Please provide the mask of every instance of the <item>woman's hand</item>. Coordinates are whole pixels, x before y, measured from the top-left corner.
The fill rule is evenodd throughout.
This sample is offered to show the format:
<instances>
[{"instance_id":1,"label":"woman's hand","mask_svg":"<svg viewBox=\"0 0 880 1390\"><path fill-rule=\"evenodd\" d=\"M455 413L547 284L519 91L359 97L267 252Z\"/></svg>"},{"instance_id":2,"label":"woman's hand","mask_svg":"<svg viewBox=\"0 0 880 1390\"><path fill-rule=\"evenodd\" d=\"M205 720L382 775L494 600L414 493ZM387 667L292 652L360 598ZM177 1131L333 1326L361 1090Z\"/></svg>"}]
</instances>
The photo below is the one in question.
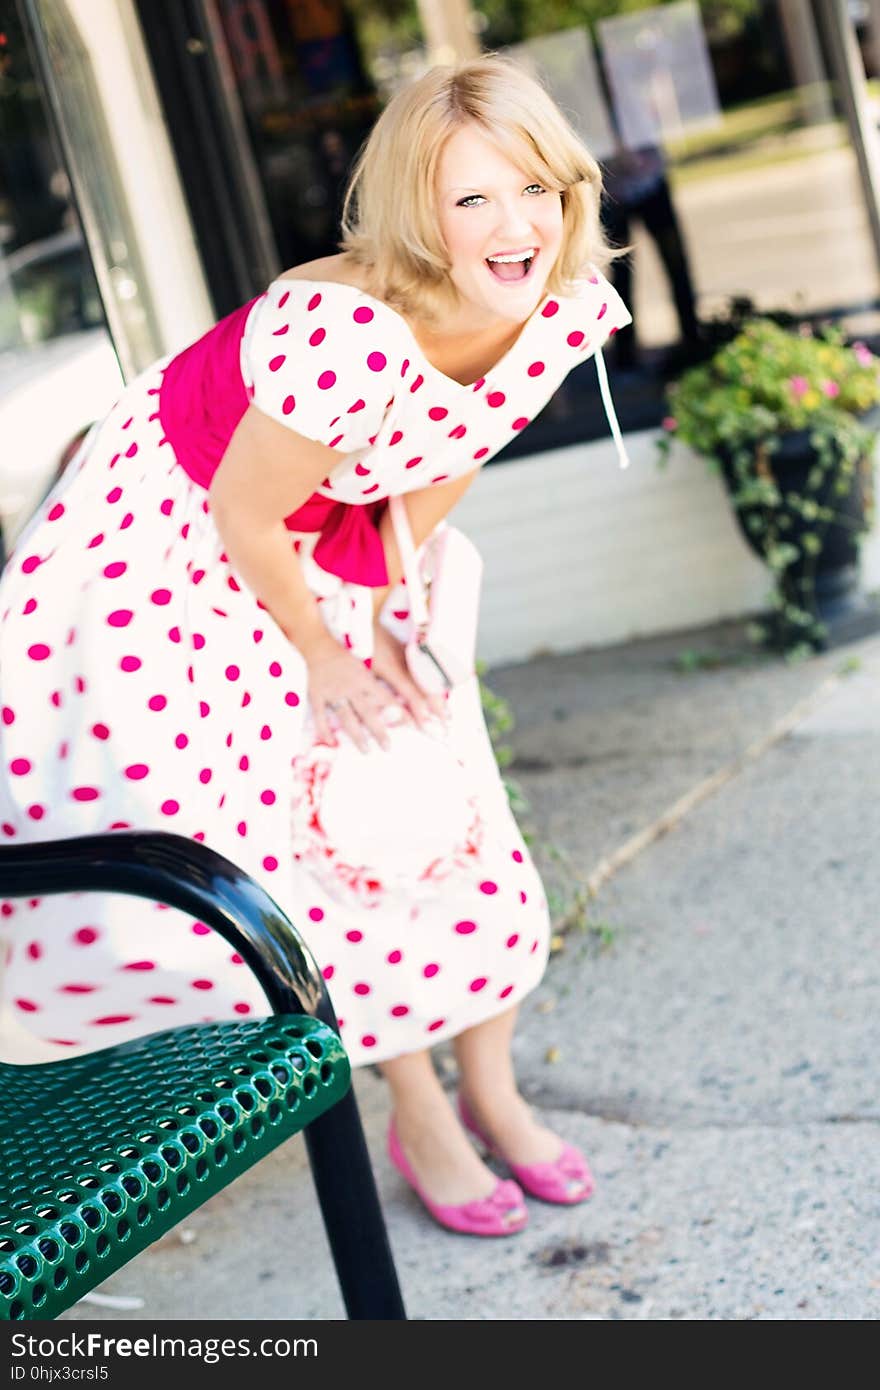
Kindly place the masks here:
<instances>
[{"instance_id":1,"label":"woman's hand","mask_svg":"<svg viewBox=\"0 0 880 1390\"><path fill-rule=\"evenodd\" d=\"M414 722L422 727L433 717L446 718L446 703L443 695L427 695L412 678L405 660L404 646L389 633L377 620L374 624L374 649L371 668L374 676L378 677L389 686Z\"/></svg>"},{"instance_id":2,"label":"woman's hand","mask_svg":"<svg viewBox=\"0 0 880 1390\"><path fill-rule=\"evenodd\" d=\"M386 750L390 746L384 714L388 707L397 703L395 694L370 670L327 633L326 639L318 643L305 654L308 673L309 696L317 740L333 744L335 740L331 717L350 737L361 752L366 752L370 735Z\"/></svg>"}]
</instances>

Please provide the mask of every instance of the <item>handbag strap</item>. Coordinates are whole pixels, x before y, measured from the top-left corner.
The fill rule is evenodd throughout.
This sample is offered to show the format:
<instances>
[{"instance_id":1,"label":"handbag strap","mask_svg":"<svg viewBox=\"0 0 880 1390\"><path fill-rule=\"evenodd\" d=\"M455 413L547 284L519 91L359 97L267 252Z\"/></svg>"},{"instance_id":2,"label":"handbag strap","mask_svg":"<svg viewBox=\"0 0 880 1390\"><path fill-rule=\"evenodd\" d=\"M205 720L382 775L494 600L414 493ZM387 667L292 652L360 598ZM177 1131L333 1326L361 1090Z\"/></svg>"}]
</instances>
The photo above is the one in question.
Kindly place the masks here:
<instances>
[{"instance_id":1,"label":"handbag strap","mask_svg":"<svg viewBox=\"0 0 880 1390\"><path fill-rule=\"evenodd\" d=\"M400 496L390 496L389 501L389 509L403 569L403 576L407 587L411 617L417 629L426 628L428 620L428 605L418 566L415 547L404 498Z\"/></svg>"}]
</instances>

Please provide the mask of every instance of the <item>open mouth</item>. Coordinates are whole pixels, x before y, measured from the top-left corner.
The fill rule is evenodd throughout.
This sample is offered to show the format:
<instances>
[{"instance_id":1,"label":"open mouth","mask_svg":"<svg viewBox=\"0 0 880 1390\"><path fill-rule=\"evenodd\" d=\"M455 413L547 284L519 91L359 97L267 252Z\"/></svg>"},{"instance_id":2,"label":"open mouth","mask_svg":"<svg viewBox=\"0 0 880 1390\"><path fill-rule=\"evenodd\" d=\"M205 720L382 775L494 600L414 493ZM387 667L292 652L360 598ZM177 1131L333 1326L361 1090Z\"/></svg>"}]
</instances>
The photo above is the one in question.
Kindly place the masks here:
<instances>
[{"instance_id":1,"label":"open mouth","mask_svg":"<svg viewBox=\"0 0 880 1390\"><path fill-rule=\"evenodd\" d=\"M528 279L539 253L537 248L531 247L512 252L502 253L486 258L485 263L496 280L505 283L522 283Z\"/></svg>"}]
</instances>

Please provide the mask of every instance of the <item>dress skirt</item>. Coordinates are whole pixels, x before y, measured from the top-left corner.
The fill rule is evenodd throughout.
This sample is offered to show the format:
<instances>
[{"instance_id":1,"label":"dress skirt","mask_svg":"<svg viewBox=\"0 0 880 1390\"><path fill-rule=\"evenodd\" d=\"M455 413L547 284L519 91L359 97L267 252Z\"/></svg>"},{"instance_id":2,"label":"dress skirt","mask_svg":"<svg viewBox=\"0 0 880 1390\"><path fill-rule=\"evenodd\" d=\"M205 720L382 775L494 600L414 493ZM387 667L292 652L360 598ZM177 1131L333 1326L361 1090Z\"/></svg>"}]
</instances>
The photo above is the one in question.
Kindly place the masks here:
<instances>
[{"instance_id":1,"label":"dress skirt","mask_svg":"<svg viewBox=\"0 0 880 1390\"><path fill-rule=\"evenodd\" d=\"M314 744L304 660L230 566L211 515L207 493L179 464L157 418L161 362L130 385L110 414L91 435L19 542L0 583L0 836L7 842L37 841L128 828L172 831L204 842L251 873L293 920L324 973L353 1065L382 1060L429 1046L511 1007L540 980L550 936L545 895L507 802L483 720L476 679L451 693L447 721L423 732L404 724L391 729L391 749L360 754L342 734L334 750ZM62 1054L90 1050L167 1027L268 1012L266 999L240 958L202 923L157 904L104 894L2 902L3 997L20 1025ZM328 627L355 655L368 660L372 647L371 591L323 571L311 558L315 535L290 535ZM405 588L400 584L387 602L382 619L400 637L408 631Z\"/></svg>"}]
</instances>

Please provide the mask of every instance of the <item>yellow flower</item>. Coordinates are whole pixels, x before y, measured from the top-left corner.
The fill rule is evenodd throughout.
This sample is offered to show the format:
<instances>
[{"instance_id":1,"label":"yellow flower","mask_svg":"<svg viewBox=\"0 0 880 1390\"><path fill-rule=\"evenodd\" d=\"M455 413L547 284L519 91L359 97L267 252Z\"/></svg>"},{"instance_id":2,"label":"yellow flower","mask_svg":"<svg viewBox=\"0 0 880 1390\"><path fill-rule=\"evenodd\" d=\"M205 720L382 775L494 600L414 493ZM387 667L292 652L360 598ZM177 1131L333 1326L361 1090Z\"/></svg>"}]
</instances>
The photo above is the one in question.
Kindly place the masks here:
<instances>
[{"instance_id":1,"label":"yellow flower","mask_svg":"<svg viewBox=\"0 0 880 1390\"><path fill-rule=\"evenodd\" d=\"M808 410L815 410L821 403L821 397L818 392L811 388L803 395L801 403Z\"/></svg>"}]
</instances>

